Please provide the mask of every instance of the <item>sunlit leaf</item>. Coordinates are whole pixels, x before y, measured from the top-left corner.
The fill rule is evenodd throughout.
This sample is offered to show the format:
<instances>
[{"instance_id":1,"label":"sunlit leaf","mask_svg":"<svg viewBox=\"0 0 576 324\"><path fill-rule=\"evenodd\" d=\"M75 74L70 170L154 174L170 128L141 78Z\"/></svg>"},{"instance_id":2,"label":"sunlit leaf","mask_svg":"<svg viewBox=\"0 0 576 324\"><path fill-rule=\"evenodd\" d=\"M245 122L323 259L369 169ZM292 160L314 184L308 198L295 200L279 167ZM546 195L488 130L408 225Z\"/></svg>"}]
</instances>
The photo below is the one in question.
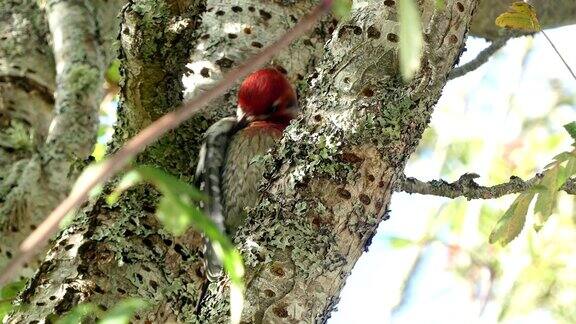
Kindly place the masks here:
<instances>
[{"instance_id":1,"label":"sunlit leaf","mask_svg":"<svg viewBox=\"0 0 576 324\"><path fill-rule=\"evenodd\" d=\"M415 242L411 240L398 237L390 237L389 239L390 245L394 248L403 248L411 246L415 244Z\"/></svg>"},{"instance_id":2,"label":"sunlit leaf","mask_svg":"<svg viewBox=\"0 0 576 324\"><path fill-rule=\"evenodd\" d=\"M336 18L340 19L344 19L348 17L351 11L352 5L352 0L334 0L331 8L333 13Z\"/></svg>"},{"instance_id":3,"label":"sunlit leaf","mask_svg":"<svg viewBox=\"0 0 576 324\"><path fill-rule=\"evenodd\" d=\"M94 304L87 303L85 304L81 304L77 305L70 310L67 314L56 321L56 324L74 324L81 323L83 318L92 313L97 309Z\"/></svg>"},{"instance_id":4,"label":"sunlit leaf","mask_svg":"<svg viewBox=\"0 0 576 324\"><path fill-rule=\"evenodd\" d=\"M558 191L566 179L566 175L565 168L559 165L557 165L549 169L545 172L543 177L539 184L545 187L545 190L539 192L536 202L534 212L536 219L534 227L537 231L540 230L543 225L554 211L558 197Z\"/></svg>"},{"instance_id":5,"label":"sunlit leaf","mask_svg":"<svg viewBox=\"0 0 576 324\"><path fill-rule=\"evenodd\" d=\"M399 18L399 38L400 70L404 80L410 80L419 69L423 48L423 38L421 28L420 14L414 0L401 0L398 2Z\"/></svg>"},{"instance_id":6,"label":"sunlit leaf","mask_svg":"<svg viewBox=\"0 0 576 324\"><path fill-rule=\"evenodd\" d=\"M105 314L102 319L97 323L101 324L127 324L130 322L130 318L133 317L136 312L145 308L148 307L148 303L141 299L134 298L128 299L122 301L116 306L107 312Z\"/></svg>"},{"instance_id":7,"label":"sunlit leaf","mask_svg":"<svg viewBox=\"0 0 576 324\"><path fill-rule=\"evenodd\" d=\"M522 230L524 226L529 205L535 194L531 192L525 192L520 194L505 213L499 220L489 237L489 242L492 243L500 242L503 246L507 244L517 237Z\"/></svg>"},{"instance_id":8,"label":"sunlit leaf","mask_svg":"<svg viewBox=\"0 0 576 324\"><path fill-rule=\"evenodd\" d=\"M497 17L495 22L498 27L504 28L508 28L517 30L521 30L531 32L536 32L541 30L540 24L539 24L536 13L533 7L529 4L521 1L517 1L512 4L508 9L508 10Z\"/></svg>"},{"instance_id":9,"label":"sunlit leaf","mask_svg":"<svg viewBox=\"0 0 576 324\"><path fill-rule=\"evenodd\" d=\"M572 121L574 122L569 123L565 125L564 126L564 127L568 133L569 133L572 138L572 139L576 140L576 122Z\"/></svg>"}]
</instances>

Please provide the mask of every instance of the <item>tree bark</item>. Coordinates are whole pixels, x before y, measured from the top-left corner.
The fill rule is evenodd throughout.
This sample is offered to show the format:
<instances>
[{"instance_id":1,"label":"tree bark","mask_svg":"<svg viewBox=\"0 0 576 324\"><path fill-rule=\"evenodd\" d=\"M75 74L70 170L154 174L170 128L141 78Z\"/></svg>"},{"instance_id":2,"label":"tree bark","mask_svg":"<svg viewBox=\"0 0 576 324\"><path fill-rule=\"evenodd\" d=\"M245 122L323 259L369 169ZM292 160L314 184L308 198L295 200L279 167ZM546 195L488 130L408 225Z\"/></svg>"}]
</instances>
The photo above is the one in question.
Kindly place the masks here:
<instances>
[{"instance_id":1,"label":"tree bark","mask_svg":"<svg viewBox=\"0 0 576 324\"><path fill-rule=\"evenodd\" d=\"M362 253L367 248L379 222L387 217L389 200L396 180L426 127L447 76L461 50L477 0L447 0L445 10L435 10L435 0L420 1L426 45L420 73L409 83L400 82L398 67L398 21L395 1L356 1L352 17L335 25L336 21L329 19L277 57L271 64L286 72L297 87L305 115L288 129L280 146L266 160L269 166L263 191L263 199L235 240L242 249L248 267L246 305L243 315L244 322L322 322L327 319L347 276ZM225 323L228 316L226 283L212 284L198 314L194 313L204 279L199 249L202 239L193 229L181 237L173 237L164 231L153 216L158 195L153 189L143 186L128 191L114 207L97 200L82 210L71 225L58 238L19 300L21 307L7 319L11 323L50 320L65 313L78 303L91 302L106 310L122 298L136 296L149 300L153 306L137 314L136 321ZM124 77L118 123L111 147L114 151L128 138L157 118L178 105L182 99L182 76L193 85L189 95L197 94L231 68L284 32L314 5L315 1L245 1L239 6L237 1L141 0L129 2L121 12L120 55ZM168 134L137 157L136 163L157 165L191 183L201 134L216 119L233 113L235 92L231 91L184 125ZM191 56L191 68L184 68Z\"/></svg>"},{"instance_id":2,"label":"tree bark","mask_svg":"<svg viewBox=\"0 0 576 324\"><path fill-rule=\"evenodd\" d=\"M0 53L0 96L4 103L1 108L3 126L0 138L0 196L0 267L5 267L17 250L19 244L66 195L79 172L84 160L90 155L96 136L101 89L105 68L113 53L112 41L117 34L118 24L115 14L124 1L47 1L44 8L40 8L37 1L27 0L23 1L3 1L0 8L2 41ZM38 259L27 265L22 273L24 277L30 276L37 265Z\"/></svg>"}]
</instances>

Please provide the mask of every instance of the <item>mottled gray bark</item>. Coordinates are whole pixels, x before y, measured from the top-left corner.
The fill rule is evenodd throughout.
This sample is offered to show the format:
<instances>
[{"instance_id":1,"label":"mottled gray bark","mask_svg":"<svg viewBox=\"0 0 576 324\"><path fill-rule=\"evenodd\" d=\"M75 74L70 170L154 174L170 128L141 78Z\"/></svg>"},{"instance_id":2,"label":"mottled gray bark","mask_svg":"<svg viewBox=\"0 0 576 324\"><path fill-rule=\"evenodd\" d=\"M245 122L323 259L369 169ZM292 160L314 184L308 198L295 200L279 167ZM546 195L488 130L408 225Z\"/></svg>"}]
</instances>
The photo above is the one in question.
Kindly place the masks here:
<instances>
[{"instance_id":1,"label":"mottled gray bark","mask_svg":"<svg viewBox=\"0 0 576 324\"><path fill-rule=\"evenodd\" d=\"M41 9L36 1L26 0L22 1L4 1L0 6L2 41L0 57L0 96L4 103L1 111L4 122L0 139L3 143L0 158L0 198L2 202L0 209L0 267L4 267L17 251L18 244L27 236L57 203L65 197L81 169L74 164L80 164L91 153L96 137L98 114L104 70L113 52L112 42L118 33L116 14L124 1L47 1ZM36 265L36 260L21 273L28 277Z\"/></svg>"},{"instance_id":2,"label":"mottled gray bark","mask_svg":"<svg viewBox=\"0 0 576 324\"><path fill-rule=\"evenodd\" d=\"M427 46L420 73L408 84L401 83L398 73L398 29L396 3L392 1L355 1L356 8L350 19L339 23L333 35L334 21L325 22L270 63L285 70L298 87L305 116L287 130L283 142L267 160L270 166L261 202L236 240L244 250L248 271L247 304L244 313L244 322L305 322L322 321L327 317L348 274L370 241L379 222L385 218L394 183L427 126L433 107L460 51L476 0L446 1L445 11L435 11L435 0L420 1ZM178 239L163 231L153 216L158 194L147 186L128 191L114 207L98 201L84 209L73 223L60 235L19 301L23 308L11 315L9 322L41 321L62 315L78 303L91 302L106 310L122 298L136 296L149 300L153 306L137 315L136 320L219 323L227 320L226 284L212 284L198 315L194 314L200 288L204 281L198 248L203 240L193 229ZM123 10L120 40L124 79L121 105L112 150L117 149L126 139L181 102L183 88L180 78L187 73L193 84L192 93L200 93L206 85L216 81L229 69L281 34L313 6L314 1L246 1L134 0ZM233 112L235 94L233 90L178 129L169 133L137 158L137 162L159 166L191 183L201 134L212 121ZM183 67L191 55L193 64L189 71Z\"/></svg>"},{"instance_id":3,"label":"mottled gray bark","mask_svg":"<svg viewBox=\"0 0 576 324\"><path fill-rule=\"evenodd\" d=\"M543 29L553 28L567 25L576 24L576 1L570 0L557 0L553 1L545 0L533 0L527 1L534 6L540 23ZM495 20L497 16L506 11L509 5L518 0L480 0L470 30L470 35L493 40L499 37L499 29L495 24Z\"/></svg>"}]
</instances>

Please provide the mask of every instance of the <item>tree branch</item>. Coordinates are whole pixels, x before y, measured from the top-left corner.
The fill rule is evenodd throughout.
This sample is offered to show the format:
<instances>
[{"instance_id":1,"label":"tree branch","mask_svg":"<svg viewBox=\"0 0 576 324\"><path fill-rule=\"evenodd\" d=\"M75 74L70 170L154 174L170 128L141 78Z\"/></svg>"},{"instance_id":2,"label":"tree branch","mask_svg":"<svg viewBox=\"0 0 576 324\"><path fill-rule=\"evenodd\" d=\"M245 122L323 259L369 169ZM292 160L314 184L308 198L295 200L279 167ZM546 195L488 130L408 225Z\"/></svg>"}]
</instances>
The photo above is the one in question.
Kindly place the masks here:
<instances>
[{"instance_id":1,"label":"tree branch","mask_svg":"<svg viewBox=\"0 0 576 324\"><path fill-rule=\"evenodd\" d=\"M492 56L495 53L506 44L508 39L512 36L504 36L495 40L487 47L480 52L473 60L453 69L448 76L448 80L454 79L464 75L478 68L489 60Z\"/></svg>"},{"instance_id":2,"label":"tree branch","mask_svg":"<svg viewBox=\"0 0 576 324\"><path fill-rule=\"evenodd\" d=\"M409 193L416 193L426 195L431 195L451 198L464 197L468 199L492 199L501 197L505 195L523 192L535 186L544 175L538 174L529 180L525 181L513 175L508 182L492 186L482 186L473 181L480 175L467 173L463 175L456 181L449 183L443 180L433 180L428 182L424 182L414 178L404 176L398 180L396 187L396 191L401 191ZM576 194L576 179L569 179L561 189L570 194Z\"/></svg>"}]
</instances>

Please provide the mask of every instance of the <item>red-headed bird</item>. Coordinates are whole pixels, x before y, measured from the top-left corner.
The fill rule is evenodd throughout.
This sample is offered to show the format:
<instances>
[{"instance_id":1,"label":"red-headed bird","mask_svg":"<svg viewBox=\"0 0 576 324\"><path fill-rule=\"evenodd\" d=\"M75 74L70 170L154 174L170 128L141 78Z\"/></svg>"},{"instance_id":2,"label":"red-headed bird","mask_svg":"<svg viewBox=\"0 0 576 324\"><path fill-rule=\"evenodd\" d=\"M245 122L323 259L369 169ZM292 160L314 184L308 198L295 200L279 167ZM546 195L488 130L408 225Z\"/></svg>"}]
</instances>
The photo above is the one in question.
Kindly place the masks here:
<instances>
[{"instance_id":1,"label":"red-headed bird","mask_svg":"<svg viewBox=\"0 0 576 324\"><path fill-rule=\"evenodd\" d=\"M256 156L265 154L281 137L284 130L299 111L295 91L287 79L278 70L267 68L252 73L241 84L238 93L238 103L237 116L224 118L212 125L205 134L205 140L201 149L196 174L196 182L210 199L203 207L204 211L219 227L223 231L233 235L246 218L245 207L255 207L258 201L258 184L263 178L264 170L261 163L251 163ZM222 266L212 245L208 241L205 248L205 260L207 277L212 280L218 279L222 274Z\"/></svg>"}]
</instances>

